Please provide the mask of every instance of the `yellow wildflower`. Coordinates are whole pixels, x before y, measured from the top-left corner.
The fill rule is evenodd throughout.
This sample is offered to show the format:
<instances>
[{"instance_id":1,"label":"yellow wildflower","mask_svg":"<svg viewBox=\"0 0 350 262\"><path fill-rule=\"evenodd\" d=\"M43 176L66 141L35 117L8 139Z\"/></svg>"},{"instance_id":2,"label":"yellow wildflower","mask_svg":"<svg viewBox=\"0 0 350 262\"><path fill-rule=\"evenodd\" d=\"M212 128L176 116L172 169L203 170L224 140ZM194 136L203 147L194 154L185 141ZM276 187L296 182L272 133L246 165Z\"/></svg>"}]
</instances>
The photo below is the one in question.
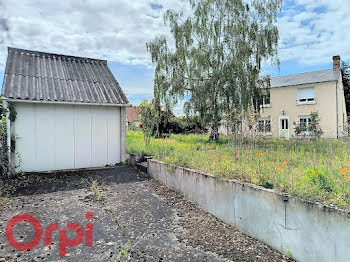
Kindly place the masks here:
<instances>
[{"instance_id":1,"label":"yellow wildflower","mask_svg":"<svg viewBox=\"0 0 350 262\"><path fill-rule=\"evenodd\" d=\"M232 161L235 161L237 159L233 158L232 157Z\"/></svg>"},{"instance_id":2,"label":"yellow wildflower","mask_svg":"<svg viewBox=\"0 0 350 262\"><path fill-rule=\"evenodd\" d=\"M280 162L277 163L280 167L282 163Z\"/></svg>"},{"instance_id":3,"label":"yellow wildflower","mask_svg":"<svg viewBox=\"0 0 350 262\"><path fill-rule=\"evenodd\" d=\"M249 150L246 150L247 155L249 152Z\"/></svg>"},{"instance_id":4,"label":"yellow wildflower","mask_svg":"<svg viewBox=\"0 0 350 262\"><path fill-rule=\"evenodd\" d=\"M259 179L255 177L251 179L251 182L255 184L258 184L259 183Z\"/></svg>"},{"instance_id":5,"label":"yellow wildflower","mask_svg":"<svg viewBox=\"0 0 350 262\"><path fill-rule=\"evenodd\" d=\"M346 176L344 177L347 182L349 182L350 180L350 176Z\"/></svg>"},{"instance_id":6,"label":"yellow wildflower","mask_svg":"<svg viewBox=\"0 0 350 262\"><path fill-rule=\"evenodd\" d=\"M260 159L260 162L264 162L264 159Z\"/></svg>"},{"instance_id":7,"label":"yellow wildflower","mask_svg":"<svg viewBox=\"0 0 350 262\"><path fill-rule=\"evenodd\" d=\"M350 170L350 161L347 161L347 166Z\"/></svg>"},{"instance_id":8,"label":"yellow wildflower","mask_svg":"<svg viewBox=\"0 0 350 262\"><path fill-rule=\"evenodd\" d=\"M315 170L312 170L312 175L315 175L316 174Z\"/></svg>"},{"instance_id":9,"label":"yellow wildflower","mask_svg":"<svg viewBox=\"0 0 350 262\"><path fill-rule=\"evenodd\" d=\"M251 157L253 157L253 154L250 154Z\"/></svg>"},{"instance_id":10,"label":"yellow wildflower","mask_svg":"<svg viewBox=\"0 0 350 262\"><path fill-rule=\"evenodd\" d=\"M282 171L282 168L277 168L277 171L280 172Z\"/></svg>"},{"instance_id":11,"label":"yellow wildflower","mask_svg":"<svg viewBox=\"0 0 350 262\"><path fill-rule=\"evenodd\" d=\"M283 165L287 165L289 163L287 161L283 161Z\"/></svg>"},{"instance_id":12,"label":"yellow wildflower","mask_svg":"<svg viewBox=\"0 0 350 262\"><path fill-rule=\"evenodd\" d=\"M274 165L274 162L269 162L269 165L272 165L270 166Z\"/></svg>"}]
</instances>

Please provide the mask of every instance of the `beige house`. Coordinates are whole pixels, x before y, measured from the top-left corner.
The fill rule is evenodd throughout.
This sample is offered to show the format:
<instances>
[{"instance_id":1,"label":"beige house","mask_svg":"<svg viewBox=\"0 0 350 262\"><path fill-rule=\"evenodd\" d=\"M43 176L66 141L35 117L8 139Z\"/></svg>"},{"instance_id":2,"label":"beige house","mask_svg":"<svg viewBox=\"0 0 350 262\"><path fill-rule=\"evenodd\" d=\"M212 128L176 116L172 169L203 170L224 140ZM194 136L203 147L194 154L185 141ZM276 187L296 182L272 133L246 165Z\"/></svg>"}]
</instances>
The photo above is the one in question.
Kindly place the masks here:
<instances>
[{"instance_id":1,"label":"beige house","mask_svg":"<svg viewBox=\"0 0 350 262\"><path fill-rule=\"evenodd\" d=\"M320 121L320 127L324 132L323 137L328 138L338 138L347 136L347 116L344 93L342 78L340 67L340 56L333 56L333 69L309 72L272 78L270 92L263 97L263 107L257 121L256 129L259 134L274 137L284 137L288 139L297 137L294 130L294 123L301 125L310 125L310 113L318 110Z\"/></svg>"}]
</instances>

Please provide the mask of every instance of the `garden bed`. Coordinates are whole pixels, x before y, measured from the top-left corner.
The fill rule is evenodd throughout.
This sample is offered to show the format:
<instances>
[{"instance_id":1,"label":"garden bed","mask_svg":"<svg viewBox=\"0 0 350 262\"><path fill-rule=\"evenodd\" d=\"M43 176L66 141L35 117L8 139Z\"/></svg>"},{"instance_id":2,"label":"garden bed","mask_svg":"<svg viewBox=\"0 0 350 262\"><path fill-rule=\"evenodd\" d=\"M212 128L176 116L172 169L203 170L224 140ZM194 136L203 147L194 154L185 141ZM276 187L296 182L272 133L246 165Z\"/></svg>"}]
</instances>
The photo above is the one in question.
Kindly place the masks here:
<instances>
[{"instance_id":1,"label":"garden bed","mask_svg":"<svg viewBox=\"0 0 350 262\"><path fill-rule=\"evenodd\" d=\"M231 142L225 138L216 143L208 142L208 135L172 135L165 139L151 139L150 145L146 148L142 132L127 132L127 147L128 153L139 153L152 156L157 159L169 164L196 169L224 179L236 179L242 182L246 182L272 189L277 192L286 193L307 200L317 201L329 205L335 205L346 210L350 210L350 141L343 141L323 140L310 142L255 139L241 144Z\"/></svg>"}]
</instances>

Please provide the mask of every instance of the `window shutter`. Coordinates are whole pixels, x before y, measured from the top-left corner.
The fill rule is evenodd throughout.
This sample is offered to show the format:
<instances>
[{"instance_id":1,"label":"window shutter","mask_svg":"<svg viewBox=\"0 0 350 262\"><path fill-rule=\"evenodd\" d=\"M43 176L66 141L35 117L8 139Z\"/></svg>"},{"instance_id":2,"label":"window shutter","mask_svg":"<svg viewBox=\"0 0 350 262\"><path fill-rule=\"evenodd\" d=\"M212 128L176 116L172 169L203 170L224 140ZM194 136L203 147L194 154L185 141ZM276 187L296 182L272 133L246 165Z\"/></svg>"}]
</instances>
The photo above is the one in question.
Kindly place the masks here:
<instances>
[{"instance_id":1,"label":"window shutter","mask_svg":"<svg viewBox=\"0 0 350 262\"><path fill-rule=\"evenodd\" d=\"M302 89L298 89L297 96L298 100L305 99L313 99L315 98L314 89L315 88L300 88Z\"/></svg>"}]
</instances>

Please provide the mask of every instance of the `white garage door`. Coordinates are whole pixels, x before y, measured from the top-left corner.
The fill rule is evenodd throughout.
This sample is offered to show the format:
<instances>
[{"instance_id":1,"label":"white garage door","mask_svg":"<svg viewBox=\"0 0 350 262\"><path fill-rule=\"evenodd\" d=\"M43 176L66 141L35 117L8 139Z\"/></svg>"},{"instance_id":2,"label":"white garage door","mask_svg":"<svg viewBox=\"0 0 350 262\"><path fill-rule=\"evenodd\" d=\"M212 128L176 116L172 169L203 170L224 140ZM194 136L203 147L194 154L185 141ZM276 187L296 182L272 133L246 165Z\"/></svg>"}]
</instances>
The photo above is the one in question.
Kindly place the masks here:
<instances>
[{"instance_id":1,"label":"white garage door","mask_svg":"<svg viewBox=\"0 0 350 262\"><path fill-rule=\"evenodd\" d=\"M17 171L31 172L32 171L44 171L70 169L78 168L99 167L107 165L114 165L120 161L120 107L111 107L80 105L57 105L22 103L16 103L17 118L14 124L14 133L16 137L16 154Z\"/></svg>"}]
</instances>

